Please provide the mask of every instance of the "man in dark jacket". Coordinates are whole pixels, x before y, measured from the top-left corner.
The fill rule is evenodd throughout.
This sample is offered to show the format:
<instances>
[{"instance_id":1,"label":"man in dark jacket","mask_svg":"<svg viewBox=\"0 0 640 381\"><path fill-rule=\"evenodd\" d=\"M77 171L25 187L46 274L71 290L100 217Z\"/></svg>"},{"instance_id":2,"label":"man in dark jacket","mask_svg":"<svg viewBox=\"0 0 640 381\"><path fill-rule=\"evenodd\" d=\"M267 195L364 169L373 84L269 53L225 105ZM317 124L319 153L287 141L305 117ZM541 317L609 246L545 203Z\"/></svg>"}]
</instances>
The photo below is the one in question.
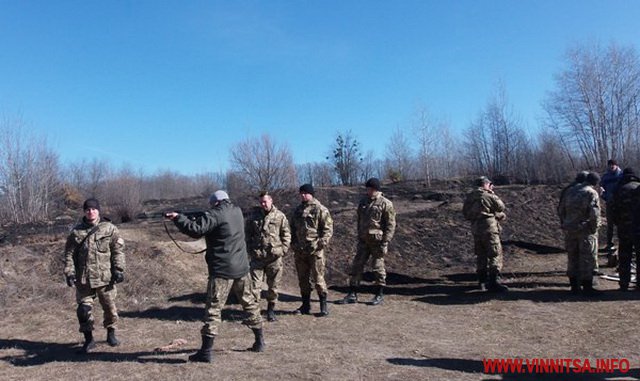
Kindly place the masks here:
<instances>
[{"instance_id":1,"label":"man in dark jacket","mask_svg":"<svg viewBox=\"0 0 640 381\"><path fill-rule=\"evenodd\" d=\"M637 191L640 187L640 179L635 174L632 168L625 168L623 172L623 176L614 192L611 202L611 208L613 220L617 227L617 231L619 243L619 262L618 266L620 290L625 291L628 289L631 278L631 266L634 249L636 253L636 265L638 265L638 258L639 242L634 238L633 231L634 227L633 223L634 211L637 211L638 207Z\"/></svg>"},{"instance_id":2,"label":"man in dark jacket","mask_svg":"<svg viewBox=\"0 0 640 381\"><path fill-rule=\"evenodd\" d=\"M204 215L194 220L183 214L174 212L165 214L167 218L171 219L181 232L191 237L196 238L204 237L207 246L205 257L208 267L209 274L204 321L204 325L201 331L202 337L202 346L200 350L189 357L189 361L202 362L211 362L213 358L213 345L214 339L218 334L221 323L221 311L231 291L235 294L245 312L249 313L250 317L244 323L254 331L255 341L250 350L261 353L264 349L262 325L259 305L251 289L251 279L249 275L249 264L245 241L244 220L241 209L230 202L229 198L226 192L219 190L214 193L209 200L211 207Z\"/></svg>"},{"instance_id":3,"label":"man in dark jacket","mask_svg":"<svg viewBox=\"0 0 640 381\"><path fill-rule=\"evenodd\" d=\"M600 186L602 189L601 198L605 201L606 225L607 223L606 238L606 246L608 262L608 265L612 267L617 264L617 256L615 252L615 246L613 242L614 233L613 212L611 209L612 201L615 190L619 181L622 177L622 172L616 160L610 159L607 163L607 171L601 176Z\"/></svg>"}]
</instances>

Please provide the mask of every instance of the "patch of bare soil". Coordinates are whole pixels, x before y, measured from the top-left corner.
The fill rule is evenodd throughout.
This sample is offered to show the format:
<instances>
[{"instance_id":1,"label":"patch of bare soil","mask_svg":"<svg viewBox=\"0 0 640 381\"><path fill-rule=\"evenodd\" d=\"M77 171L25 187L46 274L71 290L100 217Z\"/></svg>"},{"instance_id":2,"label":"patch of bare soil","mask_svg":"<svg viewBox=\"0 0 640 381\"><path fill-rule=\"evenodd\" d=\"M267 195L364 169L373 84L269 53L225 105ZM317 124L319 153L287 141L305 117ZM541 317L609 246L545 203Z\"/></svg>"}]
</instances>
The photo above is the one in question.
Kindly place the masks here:
<instances>
[{"instance_id":1,"label":"patch of bare soil","mask_svg":"<svg viewBox=\"0 0 640 381\"><path fill-rule=\"evenodd\" d=\"M112 349L106 344L100 307L96 307L98 348L86 358L75 354L82 341L76 322L74 292L63 282L61 260L65 234L50 231L26 232L19 240L7 241L0 246L0 374L3 380L137 379L201 380L205 379L238 380L278 379L283 380L591 380L640 379L640 349L634 328L640 311L640 292L618 292L615 282L599 281L600 295L592 297L570 295L565 274L566 255L554 210L560 186L501 186L496 191L509 207L502 237L505 249L504 279L512 291L498 296L477 291L469 229L460 212L466 190L463 184L449 182L428 187L416 182L384 187L398 211L398 229L387 260L388 288L383 305L375 307L364 304L372 295L367 282L360 295L361 303L344 306L331 304L329 317L292 315L300 302L291 254L286 259L286 274L278 308L278 322L265 323L266 352L258 354L246 351L254 339L249 329L241 323L244 315L237 304L228 304L223 313L225 322L215 342L214 364L186 364L187 356L198 348L206 273L203 256L184 254L169 240L159 219L119 225L127 243L128 272L119 292L121 346ZM328 281L331 286L330 302L344 296L347 270L355 250L355 206L363 190L356 188L319 189L318 198L330 208L335 221L335 237L328 252ZM585 359L624 358L630 362L629 372L564 374L485 372L482 360L493 358L545 359ZM299 202L295 193L279 195L275 203L287 213ZM190 249L202 248L202 242L193 242L173 229L171 233ZM601 256L601 271L613 273L614 269L603 267L607 260ZM249 198L239 201L247 209L253 201ZM314 299L313 312L319 312L318 302ZM159 211L168 205L157 203Z\"/></svg>"}]
</instances>

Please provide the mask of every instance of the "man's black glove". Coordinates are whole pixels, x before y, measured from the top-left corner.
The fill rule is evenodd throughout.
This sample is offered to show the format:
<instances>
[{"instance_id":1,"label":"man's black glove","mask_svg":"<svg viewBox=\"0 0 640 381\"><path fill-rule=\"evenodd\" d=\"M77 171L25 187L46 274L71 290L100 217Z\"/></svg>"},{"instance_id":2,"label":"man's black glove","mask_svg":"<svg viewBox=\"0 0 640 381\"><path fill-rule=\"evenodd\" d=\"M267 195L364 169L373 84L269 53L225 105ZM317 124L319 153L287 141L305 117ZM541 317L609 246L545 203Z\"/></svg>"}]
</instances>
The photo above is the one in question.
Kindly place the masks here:
<instances>
[{"instance_id":1,"label":"man's black glove","mask_svg":"<svg viewBox=\"0 0 640 381\"><path fill-rule=\"evenodd\" d=\"M69 287L73 287L75 285L76 279L75 274L71 274L66 276L66 282Z\"/></svg>"},{"instance_id":2,"label":"man's black glove","mask_svg":"<svg viewBox=\"0 0 640 381\"><path fill-rule=\"evenodd\" d=\"M112 277L111 279L113 283L120 283L124 281L124 274L122 271L113 269L115 270L112 271Z\"/></svg>"}]
</instances>

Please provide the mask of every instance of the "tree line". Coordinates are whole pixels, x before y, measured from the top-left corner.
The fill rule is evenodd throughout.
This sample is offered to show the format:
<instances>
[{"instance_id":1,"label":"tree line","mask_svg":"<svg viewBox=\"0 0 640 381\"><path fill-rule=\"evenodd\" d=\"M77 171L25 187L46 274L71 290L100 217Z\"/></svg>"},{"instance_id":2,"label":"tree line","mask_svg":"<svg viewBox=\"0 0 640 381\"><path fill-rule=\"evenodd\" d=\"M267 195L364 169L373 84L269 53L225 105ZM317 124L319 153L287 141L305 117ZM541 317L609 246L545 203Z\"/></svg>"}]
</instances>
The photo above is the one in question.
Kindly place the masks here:
<instances>
[{"instance_id":1,"label":"tree line","mask_svg":"<svg viewBox=\"0 0 640 381\"><path fill-rule=\"evenodd\" d=\"M454 134L448 121L431 113L426 105L417 107L408 124L396 128L386 143L383 158L365 148L351 131L338 131L327 148L327 156L316 162L295 164L289 146L267 134L257 137L250 137L235 144L230 151L230 169L224 173L206 173L190 177L169 170L149 176L129 167L114 169L105 160L84 160L64 165L42 137L31 135L22 117L5 117L0 122L0 222L18 224L44 222L66 208L77 208L86 197L98 197L123 221L134 219L145 200L182 198L208 195L218 188L224 188L235 194L293 188L307 182L320 186L359 184L374 176L388 181L419 180L428 185L435 179L450 179L483 174L503 183L560 183L569 180L581 169L602 170L609 158L615 158L624 166L636 167L640 162L640 66L637 50L632 46L620 46L614 43L604 46L594 43L575 45L567 50L563 67L554 77L555 85L541 104L542 113L535 135L510 104L504 86L500 85L476 116L460 134Z\"/></svg>"}]
</instances>

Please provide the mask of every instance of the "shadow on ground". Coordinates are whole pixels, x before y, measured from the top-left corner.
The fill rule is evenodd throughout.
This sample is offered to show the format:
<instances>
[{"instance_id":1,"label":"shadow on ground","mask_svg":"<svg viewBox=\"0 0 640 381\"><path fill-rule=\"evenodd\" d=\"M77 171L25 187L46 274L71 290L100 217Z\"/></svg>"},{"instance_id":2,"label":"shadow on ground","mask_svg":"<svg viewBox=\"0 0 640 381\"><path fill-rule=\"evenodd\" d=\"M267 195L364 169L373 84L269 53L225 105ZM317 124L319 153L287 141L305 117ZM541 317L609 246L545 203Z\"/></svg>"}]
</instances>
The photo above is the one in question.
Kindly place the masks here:
<instances>
[{"instance_id":1,"label":"shadow on ground","mask_svg":"<svg viewBox=\"0 0 640 381\"><path fill-rule=\"evenodd\" d=\"M136 352L123 352L119 353L111 352L102 352L96 350L87 355L81 355L76 352L81 347L77 344L65 344L39 341L35 341L15 339L0 339L0 350L17 349L26 352L20 355L8 355L0 357L0 360L16 366L35 366L53 362L81 362L92 361L114 362L114 363L126 361L127 362L170 364L185 363L184 359L171 358L166 356L190 352L194 352L192 349L172 352L164 354L152 351Z\"/></svg>"},{"instance_id":2,"label":"shadow on ground","mask_svg":"<svg viewBox=\"0 0 640 381\"><path fill-rule=\"evenodd\" d=\"M494 299L509 301L526 300L549 303L560 302L582 302L587 301L600 302L607 301L640 300L640 292L623 292L616 290L601 291L596 296L574 295L569 292L568 280L564 281L565 277L564 271L550 271L546 272L521 272L509 273L502 278L511 290L505 293L497 293L483 292L478 289L476 275L472 273L462 273L448 274L438 278L429 279L413 277L395 273L387 274L387 285L385 289L385 295L415 296L414 300L437 305L453 305L476 304L481 303ZM371 284L363 284L358 289L358 294L374 294L378 288ZM343 286L331 286L331 290L345 294L349 291L349 287ZM362 281L369 282L373 281L373 274L365 273Z\"/></svg>"},{"instance_id":3,"label":"shadow on ground","mask_svg":"<svg viewBox=\"0 0 640 381\"><path fill-rule=\"evenodd\" d=\"M567 251L563 248L561 248L522 241L516 240L506 240L501 243L506 247L510 246L514 246L533 252L537 254L559 254Z\"/></svg>"}]
</instances>

